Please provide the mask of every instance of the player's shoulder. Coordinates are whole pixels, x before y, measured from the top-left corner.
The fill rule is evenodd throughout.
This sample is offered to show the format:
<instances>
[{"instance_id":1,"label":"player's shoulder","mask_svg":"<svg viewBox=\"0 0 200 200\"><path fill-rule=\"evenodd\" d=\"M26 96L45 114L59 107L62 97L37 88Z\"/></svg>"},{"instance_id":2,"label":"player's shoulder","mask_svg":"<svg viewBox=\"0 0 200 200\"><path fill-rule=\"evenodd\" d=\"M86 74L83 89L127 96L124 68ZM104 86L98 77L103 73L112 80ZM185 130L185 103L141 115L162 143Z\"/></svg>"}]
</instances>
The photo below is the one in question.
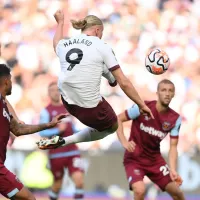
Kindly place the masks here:
<instances>
[{"instance_id":1,"label":"player's shoulder","mask_svg":"<svg viewBox=\"0 0 200 200\"><path fill-rule=\"evenodd\" d=\"M151 100L153 101L144 101L145 104L149 107L155 106L156 104L156 100Z\"/></svg>"},{"instance_id":2,"label":"player's shoulder","mask_svg":"<svg viewBox=\"0 0 200 200\"><path fill-rule=\"evenodd\" d=\"M49 115L49 114L51 110L51 104L48 105L41 110L40 114L43 115Z\"/></svg>"},{"instance_id":3,"label":"player's shoulder","mask_svg":"<svg viewBox=\"0 0 200 200\"><path fill-rule=\"evenodd\" d=\"M62 45L67 42L70 38L64 38L60 40L59 41L57 45L57 46Z\"/></svg>"},{"instance_id":4,"label":"player's shoulder","mask_svg":"<svg viewBox=\"0 0 200 200\"><path fill-rule=\"evenodd\" d=\"M52 106L53 105L49 104L42 110L45 110L49 112L49 110L53 109L52 108Z\"/></svg>"},{"instance_id":5,"label":"player's shoulder","mask_svg":"<svg viewBox=\"0 0 200 200\"><path fill-rule=\"evenodd\" d=\"M176 111L169 107L169 110L168 111L171 115L176 117L176 118L180 117L180 114L176 112Z\"/></svg>"},{"instance_id":6,"label":"player's shoulder","mask_svg":"<svg viewBox=\"0 0 200 200\"><path fill-rule=\"evenodd\" d=\"M89 40L90 38L95 44L96 45L98 46L96 47L103 48L111 48L109 44L108 44L103 40L97 37L93 36L87 36Z\"/></svg>"}]
</instances>

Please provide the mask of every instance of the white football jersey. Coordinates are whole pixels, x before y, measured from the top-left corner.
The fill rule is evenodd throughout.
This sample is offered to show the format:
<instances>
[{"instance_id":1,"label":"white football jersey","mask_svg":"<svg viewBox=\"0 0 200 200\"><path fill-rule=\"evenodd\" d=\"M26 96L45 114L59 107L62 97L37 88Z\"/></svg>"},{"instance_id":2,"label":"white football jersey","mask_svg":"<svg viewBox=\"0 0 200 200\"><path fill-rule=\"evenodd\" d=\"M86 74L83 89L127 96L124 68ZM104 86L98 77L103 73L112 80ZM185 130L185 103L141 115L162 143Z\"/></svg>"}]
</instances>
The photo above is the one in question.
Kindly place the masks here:
<instances>
[{"instance_id":1,"label":"white football jersey","mask_svg":"<svg viewBox=\"0 0 200 200\"><path fill-rule=\"evenodd\" d=\"M68 39L63 39L59 41L56 48L56 52L58 56L60 61L61 71L59 75L58 84L59 90L65 101L69 104L74 104L86 108L91 108L96 107L101 99L100 90L101 77L104 69L104 64L111 71L112 71L120 67L111 48L101 40L97 37L92 36L88 36L84 34L79 35Z\"/></svg>"}]
</instances>

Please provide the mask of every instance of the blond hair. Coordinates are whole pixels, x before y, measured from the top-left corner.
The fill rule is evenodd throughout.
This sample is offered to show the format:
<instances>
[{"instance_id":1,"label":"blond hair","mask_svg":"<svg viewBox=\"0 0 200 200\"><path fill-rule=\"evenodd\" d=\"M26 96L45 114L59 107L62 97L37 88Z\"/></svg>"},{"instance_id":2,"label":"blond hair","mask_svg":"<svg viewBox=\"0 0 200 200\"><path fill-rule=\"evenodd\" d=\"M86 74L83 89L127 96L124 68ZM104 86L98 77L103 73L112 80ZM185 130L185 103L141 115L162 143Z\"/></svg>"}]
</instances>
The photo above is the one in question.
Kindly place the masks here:
<instances>
[{"instance_id":1,"label":"blond hair","mask_svg":"<svg viewBox=\"0 0 200 200\"><path fill-rule=\"evenodd\" d=\"M93 15L89 15L87 16L82 20L71 20L71 21L73 28L77 29L78 30L84 31L84 30L89 28L93 26L99 25L103 25L103 22L97 17Z\"/></svg>"}]
</instances>

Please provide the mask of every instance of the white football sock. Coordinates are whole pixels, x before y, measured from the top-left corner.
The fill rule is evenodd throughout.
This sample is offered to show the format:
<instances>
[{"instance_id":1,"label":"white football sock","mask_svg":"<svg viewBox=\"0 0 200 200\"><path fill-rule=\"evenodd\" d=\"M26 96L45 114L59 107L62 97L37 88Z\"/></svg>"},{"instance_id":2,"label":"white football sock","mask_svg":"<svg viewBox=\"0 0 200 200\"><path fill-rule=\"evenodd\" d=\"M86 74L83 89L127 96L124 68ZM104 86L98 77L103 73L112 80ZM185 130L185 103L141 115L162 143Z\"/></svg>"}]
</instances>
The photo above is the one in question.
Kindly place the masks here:
<instances>
[{"instance_id":1,"label":"white football sock","mask_svg":"<svg viewBox=\"0 0 200 200\"><path fill-rule=\"evenodd\" d=\"M76 133L70 136L62 138L65 140L65 144L63 146L67 145L72 144L83 142L87 142L92 141L99 140L114 132L115 131L107 130L101 132L95 129L88 127L84 129L83 130Z\"/></svg>"}]
</instances>

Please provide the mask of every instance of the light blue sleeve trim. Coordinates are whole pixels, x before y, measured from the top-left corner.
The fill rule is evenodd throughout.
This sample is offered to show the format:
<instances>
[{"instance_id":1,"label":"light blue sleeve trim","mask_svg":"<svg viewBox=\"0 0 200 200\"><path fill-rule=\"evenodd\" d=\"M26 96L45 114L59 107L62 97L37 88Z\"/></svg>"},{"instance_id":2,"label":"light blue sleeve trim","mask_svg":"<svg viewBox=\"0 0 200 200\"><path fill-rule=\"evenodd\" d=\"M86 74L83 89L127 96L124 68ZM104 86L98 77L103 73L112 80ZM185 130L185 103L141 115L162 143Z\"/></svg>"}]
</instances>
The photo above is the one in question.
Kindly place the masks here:
<instances>
[{"instance_id":1,"label":"light blue sleeve trim","mask_svg":"<svg viewBox=\"0 0 200 200\"><path fill-rule=\"evenodd\" d=\"M179 117L176 121L175 125L171 131L170 132L170 136L179 136L179 131L181 126L181 122L182 122L180 115Z\"/></svg>"},{"instance_id":2,"label":"light blue sleeve trim","mask_svg":"<svg viewBox=\"0 0 200 200\"><path fill-rule=\"evenodd\" d=\"M140 112L139 108L137 104L134 104L131 108L127 109L127 113L129 118L131 119L135 119L140 116Z\"/></svg>"},{"instance_id":3,"label":"light blue sleeve trim","mask_svg":"<svg viewBox=\"0 0 200 200\"><path fill-rule=\"evenodd\" d=\"M50 137L56 135L58 135L60 133L58 128L51 128L53 129L49 129L41 131L40 134L41 137ZM48 111L45 109L43 109L40 114L40 123L48 123L50 121L50 117Z\"/></svg>"},{"instance_id":4,"label":"light blue sleeve trim","mask_svg":"<svg viewBox=\"0 0 200 200\"><path fill-rule=\"evenodd\" d=\"M19 192L20 191L16 188L14 189L6 195L9 196L7 197L11 198Z\"/></svg>"}]
</instances>

